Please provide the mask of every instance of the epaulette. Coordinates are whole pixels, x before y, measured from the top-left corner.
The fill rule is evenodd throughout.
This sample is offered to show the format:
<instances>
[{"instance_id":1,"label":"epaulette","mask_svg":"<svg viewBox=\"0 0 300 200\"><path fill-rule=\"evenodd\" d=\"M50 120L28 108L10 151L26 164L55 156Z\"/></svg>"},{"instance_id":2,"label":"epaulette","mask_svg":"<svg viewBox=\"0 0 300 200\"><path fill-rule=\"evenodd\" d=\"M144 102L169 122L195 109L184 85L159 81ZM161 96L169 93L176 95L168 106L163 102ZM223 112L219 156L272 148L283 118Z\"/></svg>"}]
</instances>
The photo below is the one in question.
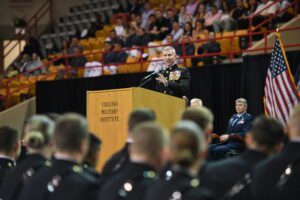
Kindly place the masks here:
<instances>
[{"instance_id":1,"label":"epaulette","mask_svg":"<svg viewBox=\"0 0 300 200\"><path fill-rule=\"evenodd\" d=\"M46 161L39 163L35 165L34 165L26 170L22 175L22 183L25 184L40 170L44 168L48 168L52 166L52 165L51 161L47 160Z\"/></svg>"},{"instance_id":2,"label":"epaulette","mask_svg":"<svg viewBox=\"0 0 300 200\"><path fill-rule=\"evenodd\" d=\"M15 167L15 163L13 161L9 161L3 165L0 165L0 170L5 169L10 169Z\"/></svg>"},{"instance_id":3,"label":"epaulette","mask_svg":"<svg viewBox=\"0 0 300 200\"><path fill-rule=\"evenodd\" d=\"M64 179L70 175L74 174L81 174L83 171L82 167L78 165L73 165L73 166L67 169L65 169L58 173L57 175L53 176L47 184L47 189L49 193L52 193L56 191L57 187L58 187L62 184L61 183L63 180Z\"/></svg>"},{"instance_id":4,"label":"epaulette","mask_svg":"<svg viewBox=\"0 0 300 200\"><path fill-rule=\"evenodd\" d=\"M200 180L197 178L195 178L191 180L190 179L189 183L187 183L183 185L178 189L172 193L170 197L167 199L172 200L178 200L182 199L182 196L189 191L195 189L195 188L199 187L200 184Z\"/></svg>"},{"instance_id":5,"label":"epaulette","mask_svg":"<svg viewBox=\"0 0 300 200\"><path fill-rule=\"evenodd\" d=\"M127 197L132 191L134 191L135 186L142 181L149 180L154 180L156 177L156 173L154 171L150 170L146 171L145 171L141 174L126 181L124 183L121 187L118 192L118 195L120 199Z\"/></svg>"}]
</instances>

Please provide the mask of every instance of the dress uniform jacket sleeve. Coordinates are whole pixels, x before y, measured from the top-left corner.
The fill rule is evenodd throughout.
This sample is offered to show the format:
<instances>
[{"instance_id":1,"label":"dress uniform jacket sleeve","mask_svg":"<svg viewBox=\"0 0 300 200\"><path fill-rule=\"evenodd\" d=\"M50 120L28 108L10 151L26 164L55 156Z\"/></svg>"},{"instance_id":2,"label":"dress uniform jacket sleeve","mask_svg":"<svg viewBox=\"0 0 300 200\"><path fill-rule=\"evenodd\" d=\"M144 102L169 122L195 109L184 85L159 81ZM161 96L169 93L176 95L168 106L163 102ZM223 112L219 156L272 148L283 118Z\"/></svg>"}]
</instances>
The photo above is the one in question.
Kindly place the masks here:
<instances>
[{"instance_id":1,"label":"dress uniform jacket sleeve","mask_svg":"<svg viewBox=\"0 0 300 200\"><path fill-rule=\"evenodd\" d=\"M185 67L182 71L182 74L178 82L174 81L169 81L168 84L168 88L176 92L177 93L183 94L183 96L186 95L188 95L189 91L190 82L191 78L189 70L186 68Z\"/></svg>"},{"instance_id":2,"label":"dress uniform jacket sleeve","mask_svg":"<svg viewBox=\"0 0 300 200\"><path fill-rule=\"evenodd\" d=\"M242 137L244 137L246 133L250 130L253 118L253 116L251 114L247 113L244 118L244 123L241 127L241 125L237 123L234 125L233 126L229 125L227 129L226 133L231 134L237 134L241 136ZM235 116L234 114L233 117Z\"/></svg>"}]
</instances>

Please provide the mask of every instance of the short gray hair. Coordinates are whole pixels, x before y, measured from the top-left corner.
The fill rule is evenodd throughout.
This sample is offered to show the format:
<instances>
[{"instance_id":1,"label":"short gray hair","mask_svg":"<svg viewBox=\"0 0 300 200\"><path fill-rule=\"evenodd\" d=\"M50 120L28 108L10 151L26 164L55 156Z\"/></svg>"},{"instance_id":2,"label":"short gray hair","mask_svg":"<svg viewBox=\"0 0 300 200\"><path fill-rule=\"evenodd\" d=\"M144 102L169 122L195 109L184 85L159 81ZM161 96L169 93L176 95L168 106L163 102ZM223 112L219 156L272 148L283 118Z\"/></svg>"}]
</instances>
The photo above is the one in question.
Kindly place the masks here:
<instances>
[{"instance_id":1,"label":"short gray hair","mask_svg":"<svg viewBox=\"0 0 300 200\"><path fill-rule=\"evenodd\" d=\"M165 46L162 51L162 52L167 51L172 51L176 56L176 51L174 47L170 46Z\"/></svg>"},{"instance_id":2,"label":"short gray hair","mask_svg":"<svg viewBox=\"0 0 300 200\"><path fill-rule=\"evenodd\" d=\"M248 105L247 100L244 98L239 98L237 99L236 99L235 103L238 104L236 103L241 103L245 105L247 108Z\"/></svg>"}]
</instances>

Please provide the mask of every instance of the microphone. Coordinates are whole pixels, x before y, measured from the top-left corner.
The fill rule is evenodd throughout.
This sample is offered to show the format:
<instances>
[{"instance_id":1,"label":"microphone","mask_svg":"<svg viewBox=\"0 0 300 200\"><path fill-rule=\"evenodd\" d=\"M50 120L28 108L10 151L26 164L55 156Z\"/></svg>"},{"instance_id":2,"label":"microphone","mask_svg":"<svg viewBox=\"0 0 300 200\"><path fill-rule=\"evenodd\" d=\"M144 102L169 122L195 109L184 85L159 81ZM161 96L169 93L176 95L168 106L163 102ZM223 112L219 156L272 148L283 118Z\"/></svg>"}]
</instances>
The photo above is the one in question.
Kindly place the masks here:
<instances>
[{"instance_id":1,"label":"microphone","mask_svg":"<svg viewBox=\"0 0 300 200\"><path fill-rule=\"evenodd\" d=\"M156 75L160 73L160 71L155 71L143 78L143 80L145 80L151 78Z\"/></svg>"}]
</instances>

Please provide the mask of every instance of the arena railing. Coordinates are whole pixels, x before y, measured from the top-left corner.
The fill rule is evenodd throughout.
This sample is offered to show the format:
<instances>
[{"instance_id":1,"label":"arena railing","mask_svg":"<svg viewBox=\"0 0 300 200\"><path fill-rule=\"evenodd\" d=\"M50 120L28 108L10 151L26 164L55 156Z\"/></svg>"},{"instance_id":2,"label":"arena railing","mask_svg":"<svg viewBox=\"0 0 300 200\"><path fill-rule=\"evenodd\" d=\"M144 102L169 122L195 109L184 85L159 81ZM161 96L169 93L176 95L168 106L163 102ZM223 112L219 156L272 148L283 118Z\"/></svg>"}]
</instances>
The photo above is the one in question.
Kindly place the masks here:
<instances>
[{"instance_id":1,"label":"arena railing","mask_svg":"<svg viewBox=\"0 0 300 200\"><path fill-rule=\"evenodd\" d=\"M152 46L146 46L134 48L130 48L124 49L127 51L134 50L134 49L139 51L139 55L134 62L118 63L110 63L109 66L115 65L119 68L123 66L129 66L135 65L135 66L139 65L140 69L137 71L145 71L145 66L152 62L158 62L162 59L150 60L143 60L142 55L146 49L155 48L166 46L178 45L179 44L183 45L183 55L177 58L183 60L184 64L186 64L188 59L211 57L216 56L220 56L225 57L229 59L229 63L232 63L234 56L240 54L248 52L259 52L266 53L274 47L272 43L270 46L267 42L267 36L269 33L276 32L276 30L266 30L261 32L255 32L237 35L216 37L212 39L203 39L192 41L193 45L198 43L202 44L212 40L219 41L226 40L230 47L227 51L223 51L214 53L207 53L199 55L198 54L190 55L186 55L185 50L185 43L176 43L160 45ZM60 74L62 79L74 78L72 74L74 70L77 72L81 70L82 71L89 69L94 69L96 68L101 70L101 76L106 74L104 72L104 67L108 65L103 64L103 54L106 53L100 50L94 52L76 55L61 55L54 59L49 61L44 64L33 69L27 71L12 78L7 79L3 82L6 93L4 96L0 97L4 102L5 108L9 108L9 100L12 96L17 94L23 90L28 89L28 93L34 95L34 91L35 81L17 88L11 88L9 84L15 81L20 81L21 77L25 77L38 70L42 70L43 68L48 67L58 60L64 61L66 67L58 69L56 72L51 72L47 74L42 74L37 77L38 81L45 80L53 80L53 76ZM242 37L247 38L256 35L264 35L264 46L260 48L250 49L233 49L233 41ZM97 60L103 65L93 67L86 67L84 66L76 68L71 67L69 61L72 58L80 56L88 56L90 55L100 55L101 60ZM288 28L284 28L278 30L281 32L286 32L291 31L300 30L300 27L292 27ZM285 48L300 47L300 43L290 44L284 45ZM198 50L195 47L195 52Z\"/></svg>"},{"instance_id":2,"label":"arena railing","mask_svg":"<svg viewBox=\"0 0 300 200\"><path fill-rule=\"evenodd\" d=\"M17 34L2 48L4 48L4 52L6 52L3 57L3 59L4 59L13 52L14 49L18 48L18 50L19 54L20 54L22 50L21 47L21 41L29 36L34 33L36 36L38 33L38 24L46 15L48 12L49 19L52 19L51 13L52 7L52 0L46 0L38 10L26 23L25 27L21 28ZM18 42L11 45L13 41L18 41ZM20 34L24 31L25 31L25 35Z\"/></svg>"},{"instance_id":3,"label":"arena railing","mask_svg":"<svg viewBox=\"0 0 300 200\"><path fill-rule=\"evenodd\" d=\"M262 12L277 4L281 2L280 0L275 0L277 1L274 1L270 4L268 5L258 12L251 16L250 15L249 22L249 32L253 32L257 30L264 25L269 22L273 19L277 17L281 14L286 12L289 9L293 7L294 7L295 16L297 13L297 8L299 0L295 0L289 4L286 8L277 10L276 13L273 14L268 16L268 17L261 22L255 26L253 28L253 22L254 18L258 17ZM251 35L249 42L249 46L252 46L253 40Z\"/></svg>"}]
</instances>

